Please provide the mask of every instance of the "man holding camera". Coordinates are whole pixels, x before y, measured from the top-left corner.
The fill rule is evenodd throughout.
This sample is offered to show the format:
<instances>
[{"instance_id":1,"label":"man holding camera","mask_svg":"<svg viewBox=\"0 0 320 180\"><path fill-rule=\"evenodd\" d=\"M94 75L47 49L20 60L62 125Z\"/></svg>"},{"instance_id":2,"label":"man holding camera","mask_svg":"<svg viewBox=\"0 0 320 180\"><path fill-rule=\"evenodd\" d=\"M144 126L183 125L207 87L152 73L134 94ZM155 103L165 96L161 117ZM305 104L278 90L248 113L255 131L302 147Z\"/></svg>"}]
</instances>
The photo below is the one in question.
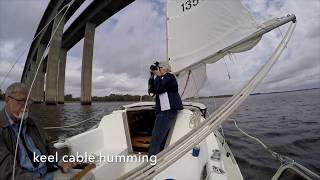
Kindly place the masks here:
<instances>
[{"instance_id":1,"label":"man holding camera","mask_svg":"<svg viewBox=\"0 0 320 180\"><path fill-rule=\"evenodd\" d=\"M151 66L150 69L152 75L157 77L152 77L154 81L154 88L151 90L156 97L155 99L156 101L156 118L154 126L152 133L151 143L149 149L149 156L158 154L161 149L161 145L165 139L168 132L176 118L178 110L183 109L181 98L178 92L178 84L176 79L174 75L170 73L171 68L168 62L160 63L156 62L154 67Z\"/></svg>"}]
</instances>

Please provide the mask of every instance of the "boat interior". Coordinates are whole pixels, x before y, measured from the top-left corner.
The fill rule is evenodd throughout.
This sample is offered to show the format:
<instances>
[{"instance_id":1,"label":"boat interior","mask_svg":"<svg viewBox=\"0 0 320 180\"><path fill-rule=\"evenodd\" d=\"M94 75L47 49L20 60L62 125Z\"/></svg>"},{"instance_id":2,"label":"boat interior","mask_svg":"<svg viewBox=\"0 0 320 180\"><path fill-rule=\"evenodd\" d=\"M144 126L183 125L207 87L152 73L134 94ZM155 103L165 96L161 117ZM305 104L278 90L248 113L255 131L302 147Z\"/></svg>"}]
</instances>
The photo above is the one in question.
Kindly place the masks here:
<instances>
[{"instance_id":1,"label":"boat interior","mask_svg":"<svg viewBox=\"0 0 320 180\"><path fill-rule=\"evenodd\" d=\"M154 126L155 120L156 119L154 106L147 106L139 107L135 106L131 108L126 108L126 114L130 136L132 148L132 153L136 154L139 153L143 154L147 154L150 144L152 135L152 131ZM164 141L161 146L161 150L163 150L169 144L170 138L172 134L173 128L171 128L167 134ZM184 104L184 107L187 108L192 111L198 110L202 111L202 115L205 116L206 110L194 105Z\"/></svg>"},{"instance_id":2,"label":"boat interior","mask_svg":"<svg viewBox=\"0 0 320 180\"><path fill-rule=\"evenodd\" d=\"M131 138L132 152L134 154L140 153L143 154L147 154L149 149L150 144L152 135L152 132L154 125L156 117L155 114L154 109L150 109L146 110L139 110L127 111L126 116L127 114L127 119L129 128L130 138ZM169 134L172 134L173 128L171 128L167 134L164 141L161 146L161 150L162 150L169 144L170 138Z\"/></svg>"},{"instance_id":3,"label":"boat interior","mask_svg":"<svg viewBox=\"0 0 320 180\"><path fill-rule=\"evenodd\" d=\"M129 129L133 152L136 152L147 153L150 145L152 133L153 128L155 120L155 114L154 110L150 109L146 109L148 110L138 110L128 111L126 112Z\"/></svg>"}]
</instances>

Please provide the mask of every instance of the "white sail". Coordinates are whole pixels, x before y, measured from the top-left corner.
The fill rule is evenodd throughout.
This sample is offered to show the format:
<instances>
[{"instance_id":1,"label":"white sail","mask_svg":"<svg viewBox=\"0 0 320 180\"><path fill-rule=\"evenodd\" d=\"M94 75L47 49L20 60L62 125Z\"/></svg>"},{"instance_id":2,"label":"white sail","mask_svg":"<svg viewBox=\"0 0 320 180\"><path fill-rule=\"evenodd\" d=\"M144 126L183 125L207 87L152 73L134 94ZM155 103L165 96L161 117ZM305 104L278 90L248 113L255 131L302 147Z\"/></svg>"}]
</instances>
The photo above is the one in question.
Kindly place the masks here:
<instances>
[{"instance_id":1,"label":"white sail","mask_svg":"<svg viewBox=\"0 0 320 180\"><path fill-rule=\"evenodd\" d=\"M198 64L199 62L212 63L223 57L226 53L220 54L216 54L221 50L241 40L257 31L259 28L253 17L249 13L245 7L241 4L239 0L226 0L222 1L212 0L167 0L167 25L168 47L168 56L173 72L178 72L185 70L187 71L181 73L187 75L189 70L194 71L205 64ZM241 52L252 48L261 38L258 38L253 41L239 45L234 48L234 52ZM183 84L179 84L180 94L184 91L190 92L194 90L186 90L185 87L192 87L185 84L186 83L190 83L179 79L178 81ZM195 79L204 79L205 71L191 72ZM187 93L182 97L185 98L194 96L197 92L192 93ZM184 79L187 77L178 75Z\"/></svg>"},{"instance_id":2,"label":"white sail","mask_svg":"<svg viewBox=\"0 0 320 180\"><path fill-rule=\"evenodd\" d=\"M179 93L180 95L183 99L191 97L198 97L199 94L198 93L203 86L207 79L206 72L206 66L204 63L203 65L196 68L194 68L191 70L184 71L180 73L179 74L177 77L178 85L179 83Z\"/></svg>"}]
</instances>

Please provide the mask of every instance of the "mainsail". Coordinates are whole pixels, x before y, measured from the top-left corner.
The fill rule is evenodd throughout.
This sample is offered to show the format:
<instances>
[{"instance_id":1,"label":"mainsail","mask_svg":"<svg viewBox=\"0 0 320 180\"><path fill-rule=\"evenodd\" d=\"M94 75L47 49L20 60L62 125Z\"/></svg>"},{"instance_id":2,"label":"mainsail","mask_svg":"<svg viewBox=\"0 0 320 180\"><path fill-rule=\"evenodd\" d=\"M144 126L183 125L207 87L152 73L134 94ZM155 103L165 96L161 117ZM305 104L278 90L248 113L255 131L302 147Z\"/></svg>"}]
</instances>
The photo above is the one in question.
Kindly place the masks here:
<instances>
[{"instance_id":1,"label":"mainsail","mask_svg":"<svg viewBox=\"0 0 320 180\"><path fill-rule=\"evenodd\" d=\"M224 48L242 40L260 29L254 18L249 13L245 7L241 4L239 0L226 0L222 1L212 0L167 0L167 33L168 59L174 73L176 73L179 85L179 92L183 99L195 96L203 85L206 79L206 64L216 62L228 53L245 51L251 49L260 39L259 37L242 43L226 52L220 53Z\"/></svg>"}]
</instances>

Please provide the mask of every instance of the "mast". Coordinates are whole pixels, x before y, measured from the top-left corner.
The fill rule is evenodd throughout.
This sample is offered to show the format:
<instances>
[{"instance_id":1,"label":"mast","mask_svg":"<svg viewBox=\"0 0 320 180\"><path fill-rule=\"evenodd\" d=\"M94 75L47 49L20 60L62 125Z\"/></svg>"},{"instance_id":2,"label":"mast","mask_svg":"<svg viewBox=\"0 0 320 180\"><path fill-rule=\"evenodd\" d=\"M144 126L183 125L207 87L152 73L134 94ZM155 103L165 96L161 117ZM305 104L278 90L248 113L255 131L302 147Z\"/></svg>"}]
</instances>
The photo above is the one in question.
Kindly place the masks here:
<instances>
[{"instance_id":1,"label":"mast","mask_svg":"<svg viewBox=\"0 0 320 180\"><path fill-rule=\"evenodd\" d=\"M163 1L165 2L165 32L166 38L165 36L166 42L165 47L166 45L165 56L166 62L169 63L168 50L168 30L167 23L168 25L167 21L169 20L167 13L168 5L167 0Z\"/></svg>"}]
</instances>

